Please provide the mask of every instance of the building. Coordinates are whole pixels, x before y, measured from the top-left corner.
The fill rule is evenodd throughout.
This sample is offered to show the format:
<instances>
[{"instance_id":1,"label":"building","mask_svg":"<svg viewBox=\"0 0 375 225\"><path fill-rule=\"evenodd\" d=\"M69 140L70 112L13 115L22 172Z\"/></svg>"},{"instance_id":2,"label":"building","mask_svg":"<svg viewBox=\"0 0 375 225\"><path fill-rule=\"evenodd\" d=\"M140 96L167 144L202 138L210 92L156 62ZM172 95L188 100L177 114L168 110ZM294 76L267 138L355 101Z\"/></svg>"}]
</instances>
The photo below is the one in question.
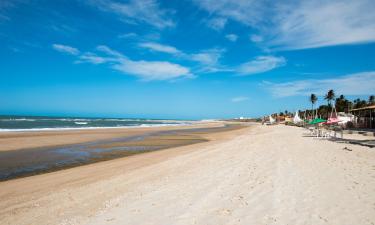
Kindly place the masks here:
<instances>
[{"instance_id":1,"label":"building","mask_svg":"<svg viewBox=\"0 0 375 225\"><path fill-rule=\"evenodd\" d=\"M375 129L375 105L370 105L372 106L361 107L363 108L353 109L349 111L355 116L354 122L354 126L357 128Z\"/></svg>"}]
</instances>

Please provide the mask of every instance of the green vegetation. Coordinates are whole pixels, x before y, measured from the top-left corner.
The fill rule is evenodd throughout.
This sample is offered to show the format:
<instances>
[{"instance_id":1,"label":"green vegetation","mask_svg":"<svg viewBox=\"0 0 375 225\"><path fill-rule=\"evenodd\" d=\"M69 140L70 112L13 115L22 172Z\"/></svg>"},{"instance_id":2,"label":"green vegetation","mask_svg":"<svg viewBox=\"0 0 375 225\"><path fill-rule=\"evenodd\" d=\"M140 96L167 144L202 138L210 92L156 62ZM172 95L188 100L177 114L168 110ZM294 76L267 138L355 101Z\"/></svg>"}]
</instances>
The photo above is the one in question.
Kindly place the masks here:
<instances>
[{"instance_id":1,"label":"green vegetation","mask_svg":"<svg viewBox=\"0 0 375 225\"><path fill-rule=\"evenodd\" d=\"M311 104L312 102L312 112L314 110L314 106L318 99L316 95L315 94L311 94L310 99Z\"/></svg>"},{"instance_id":2,"label":"green vegetation","mask_svg":"<svg viewBox=\"0 0 375 225\"><path fill-rule=\"evenodd\" d=\"M324 97L325 100L327 100L327 104L325 105L321 105L316 109L317 111L318 116L322 118L327 118L330 113L332 109L333 103L336 108L337 112L343 112L348 113L351 109L355 109L364 107L372 105L375 105L375 96L373 95L369 96L368 101L358 98L352 101L346 99L344 95L340 95L338 98L334 98L336 97L334 90L330 89ZM305 112L307 116L310 116L315 115L316 111L315 113L314 107L318 99L316 95L315 94L311 94L309 98L309 100L311 103L311 110L308 110L300 112L302 116ZM281 112L277 115L284 116L289 116L293 115L286 110L284 111L286 112Z\"/></svg>"}]
</instances>

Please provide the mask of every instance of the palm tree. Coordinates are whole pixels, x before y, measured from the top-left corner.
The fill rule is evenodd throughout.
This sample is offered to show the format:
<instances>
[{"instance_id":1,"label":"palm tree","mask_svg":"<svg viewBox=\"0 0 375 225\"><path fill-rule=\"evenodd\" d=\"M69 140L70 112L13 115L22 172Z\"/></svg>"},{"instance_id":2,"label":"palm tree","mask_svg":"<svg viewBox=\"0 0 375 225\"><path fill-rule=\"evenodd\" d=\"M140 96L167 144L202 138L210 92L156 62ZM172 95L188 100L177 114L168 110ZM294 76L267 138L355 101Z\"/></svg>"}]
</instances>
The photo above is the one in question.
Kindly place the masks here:
<instances>
[{"instance_id":1,"label":"palm tree","mask_svg":"<svg viewBox=\"0 0 375 225\"><path fill-rule=\"evenodd\" d=\"M314 106L318 99L316 95L315 94L311 94L310 99L309 99L312 104L312 115L314 112L313 113L314 110Z\"/></svg>"},{"instance_id":2,"label":"palm tree","mask_svg":"<svg viewBox=\"0 0 375 225\"><path fill-rule=\"evenodd\" d=\"M340 112L344 112L348 104L348 100L346 99L344 95L340 95L339 98L336 98L335 105L336 109Z\"/></svg>"},{"instance_id":3,"label":"palm tree","mask_svg":"<svg viewBox=\"0 0 375 225\"><path fill-rule=\"evenodd\" d=\"M364 100L362 100L358 98L354 100L354 108L361 108L366 106L367 104L368 103Z\"/></svg>"},{"instance_id":4,"label":"palm tree","mask_svg":"<svg viewBox=\"0 0 375 225\"><path fill-rule=\"evenodd\" d=\"M327 99L328 106L331 106L331 101L334 100L335 96L335 94L333 90L331 90L333 89L329 90L325 97L326 101Z\"/></svg>"},{"instance_id":5,"label":"palm tree","mask_svg":"<svg viewBox=\"0 0 375 225\"><path fill-rule=\"evenodd\" d=\"M369 105L371 105L375 104L375 96L374 95L370 95L372 96L369 96L369 101L368 99Z\"/></svg>"}]
</instances>

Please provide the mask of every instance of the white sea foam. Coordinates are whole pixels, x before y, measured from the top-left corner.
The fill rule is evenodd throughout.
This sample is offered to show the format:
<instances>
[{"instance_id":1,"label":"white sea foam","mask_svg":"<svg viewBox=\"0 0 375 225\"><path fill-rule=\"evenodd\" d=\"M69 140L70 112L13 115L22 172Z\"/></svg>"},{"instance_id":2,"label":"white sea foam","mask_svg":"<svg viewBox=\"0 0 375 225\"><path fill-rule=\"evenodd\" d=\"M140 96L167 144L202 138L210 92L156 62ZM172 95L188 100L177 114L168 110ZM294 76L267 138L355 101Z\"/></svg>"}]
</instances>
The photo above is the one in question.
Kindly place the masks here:
<instances>
[{"instance_id":1,"label":"white sea foam","mask_svg":"<svg viewBox=\"0 0 375 225\"><path fill-rule=\"evenodd\" d=\"M37 121L35 119L31 119L21 118L11 118L7 119L0 119L0 121L6 121L4 122L11 121Z\"/></svg>"},{"instance_id":2,"label":"white sea foam","mask_svg":"<svg viewBox=\"0 0 375 225\"><path fill-rule=\"evenodd\" d=\"M75 124L80 125L85 125L89 123L87 122L81 122L78 121L74 122Z\"/></svg>"},{"instance_id":3,"label":"white sea foam","mask_svg":"<svg viewBox=\"0 0 375 225\"><path fill-rule=\"evenodd\" d=\"M0 127L0 132L29 132L48 131L54 131L73 130L83 130L102 129L109 129L128 128L136 128L155 127L175 126L185 126L192 125L192 123L188 123L184 122L185 123L181 123L175 124L177 123L169 124L166 123L162 124L143 124L135 126L117 126L97 127L66 127L46 128L39 128L19 129L1 129Z\"/></svg>"}]
</instances>

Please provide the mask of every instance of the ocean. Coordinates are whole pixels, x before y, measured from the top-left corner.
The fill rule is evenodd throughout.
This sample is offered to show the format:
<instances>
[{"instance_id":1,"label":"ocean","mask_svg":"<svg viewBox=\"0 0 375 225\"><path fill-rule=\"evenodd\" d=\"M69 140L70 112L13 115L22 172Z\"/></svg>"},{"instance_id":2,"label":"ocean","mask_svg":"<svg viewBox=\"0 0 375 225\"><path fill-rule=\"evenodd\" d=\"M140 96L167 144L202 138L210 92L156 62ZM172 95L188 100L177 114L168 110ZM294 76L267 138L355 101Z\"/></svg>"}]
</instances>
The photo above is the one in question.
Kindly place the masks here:
<instances>
[{"instance_id":1,"label":"ocean","mask_svg":"<svg viewBox=\"0 0 375 225\"><path fill-rule=\"evenodd\" d=\"M36 116L0 116L0 131L29 131L52 130L80 129L89 129L110 128L133 127L144 127L176 125L186 125L192 123L188 121L170 120L149 119L135 118L95 118L73 117L58 117Z\"/></svg>"}]
</instances>

